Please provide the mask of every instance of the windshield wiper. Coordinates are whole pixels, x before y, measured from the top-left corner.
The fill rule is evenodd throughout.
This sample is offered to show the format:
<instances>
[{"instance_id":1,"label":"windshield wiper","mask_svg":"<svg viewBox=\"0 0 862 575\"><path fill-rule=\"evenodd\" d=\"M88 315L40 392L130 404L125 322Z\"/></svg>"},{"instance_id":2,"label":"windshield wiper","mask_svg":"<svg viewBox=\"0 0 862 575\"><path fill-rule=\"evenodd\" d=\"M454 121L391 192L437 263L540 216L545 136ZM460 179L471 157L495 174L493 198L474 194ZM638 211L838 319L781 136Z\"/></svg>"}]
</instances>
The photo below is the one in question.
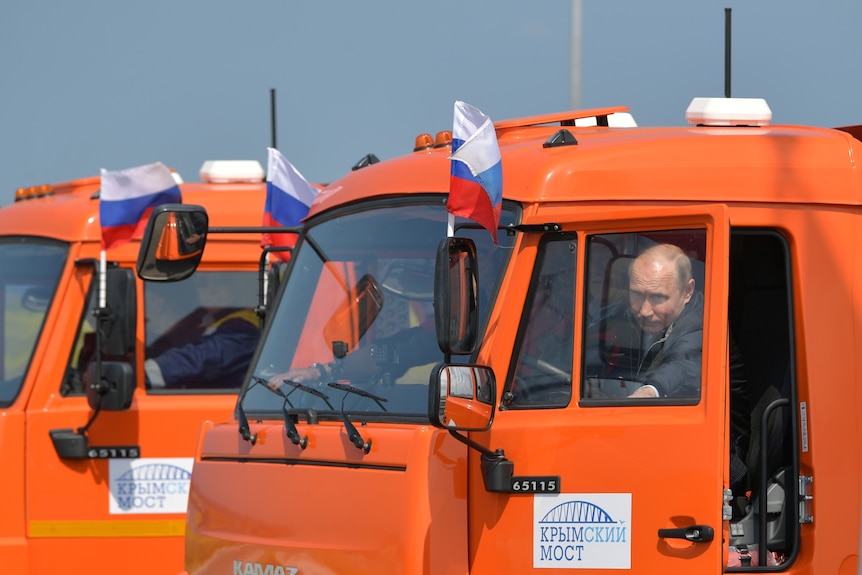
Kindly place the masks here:
<instances>
[{"instance_id":1,"label":"windshield wiper","mask_svg":"<svg viewBox=\"0 0 862 575\"><path fill-rule=\"evenodd\" d=\"M314 388L292 380L284 379L283 382L291 386L296 390L300 390L320 398L324 400L324 401L331 410L335 410L329 401L329 397L322 392ZM292 391L285 396L286 400Z\"/></svg>"},{"instance_id":2,"label":"windshield wiper","mask_svg":"<svg viewBox=\"0 0 862 575\"><path fill-rule=\"evenodd\" d=\"M286 435L290 439L293 444L298 445L304 450L308 443L308 438L300 435L291 415L295 412L301 412L305 413L309 423L317 423L317 415L314 409L304 409L293 411L293 404L289 401L288 394L284 394L280 389L274 389L268 386L268 381L257 376L252 376L253 384L248 387L242 397L252 387L259 384L271 392L283 398L282 409ZM247 436L253 437L252 446L256 440L256 434L251 436L248 427L248 422L240 404L239 404L238 409L240 416L240 433L244 439L249 440ZM303 390L312 392L317 390ZM286 407L289 405L291 410Z\"/></svg>"},{"instance_id":3,"label":"windshield wiper","mask_svg":"<svg viewBox=\"0 0 862 575\"><path fill-rule=\"evenodd\" d=\"M258 378L254 378L256 383L249 387L239 396L236 407L237 415L239 426L238 430L243 440L248 441L253 447L257 440L257 434L251 434L250 430L250 426L242 405L242 403L248 390L255 384L259 383Z\"/></svg>"},{"instance_id":4,"label":"windshield wiper","mask_svg":"<svg viewBox=\"0 0 862 575\"><path fill-rule=\"evenodd\" d=\"M384 412L388 410L383 406L381 402L387 402L388 399L350 385L335 382L331 382L326 385L334 388L353 394L368 398L373 399Z\"/></svg>"},{"instance_id":5,"label":"windshield wiper","mask_svg":"<svg viewBox=\"0 0 862 575\"><path fill-rule=\"evenodd\" d=\"M383 411L387 411L381 403L388 401L387 399L355 387L348 385L335 382L331 382L326 385L346 392L342 399L341 409L340 414L346 429L348 433L348 437L355 447L364 451L367 455L370 451L372 443L371 439L366 442L347 416L344 410L344 401L348 394L354 394L374 400Z\"/></svg>"}]
</instances>

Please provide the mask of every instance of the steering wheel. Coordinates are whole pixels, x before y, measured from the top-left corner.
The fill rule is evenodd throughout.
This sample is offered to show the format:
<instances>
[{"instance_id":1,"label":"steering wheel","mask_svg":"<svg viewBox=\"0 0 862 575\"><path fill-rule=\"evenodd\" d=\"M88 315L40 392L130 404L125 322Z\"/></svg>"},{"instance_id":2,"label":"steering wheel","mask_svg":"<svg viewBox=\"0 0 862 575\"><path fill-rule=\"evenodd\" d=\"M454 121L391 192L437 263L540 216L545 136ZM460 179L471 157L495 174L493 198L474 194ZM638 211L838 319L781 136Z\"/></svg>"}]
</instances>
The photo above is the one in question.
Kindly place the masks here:
<instances>
[{"instance_id":1,"label":"steering wheel","mask_svg":"<svg viewBox=\"0 0 862 575\"><path fill-rule=\"evenodd\" d=\"M519 403L550 403L554 405L560 404L565 405L571 397L572 381L572 374L546 361L529 354L523 353L519 359L519 367L516 371L513 386L516 398L520 399ZM528 367L533 373L526 375L520 370L522 366Z\"/></svg>"}]
</instances>

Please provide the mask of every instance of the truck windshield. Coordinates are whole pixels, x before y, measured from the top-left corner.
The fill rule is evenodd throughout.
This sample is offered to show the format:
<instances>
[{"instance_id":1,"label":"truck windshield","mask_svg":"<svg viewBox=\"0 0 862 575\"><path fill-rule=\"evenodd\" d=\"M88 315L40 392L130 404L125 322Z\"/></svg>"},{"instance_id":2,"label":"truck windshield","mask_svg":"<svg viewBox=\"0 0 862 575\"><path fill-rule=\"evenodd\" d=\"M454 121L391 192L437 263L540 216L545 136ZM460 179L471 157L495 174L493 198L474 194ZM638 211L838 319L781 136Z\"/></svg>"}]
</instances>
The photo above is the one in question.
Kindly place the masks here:
<instances>
[{"instance_id":1,"label":"truck windshield","mask_svg":"<svg viewBox=\"0 0 862 575\"><path fill-rule=\"evenodd\" d=\"M379 417L427 417L427 392L431 369L444 358L436 341L433 311L434 265L437 246L446 235L448 214L440 197L425 196L424 203L392 203L345 214L311 226L293 255L294 263L267 332L243 400L243 409L252 416L281 418L284 409L313 409L320 415L342 412ZM499 229L497 247L490 233L473 222L456 217L455 236L472 238L476 243L479 261L480 318L483 323L514 237ZM500 228L515 222L514 206L504 206Z\"/></svg>"},{"instance_id":2,"label":"truck windshield","mask_svg":"<svg viewBox=\"0 0 862 575\"><path fill-rule=\"evenodd\" d=\"M41 333L46 315L55 296L59 280L70 248L65 243L33 238L17 237L0 239L0 306L0 320L2 327L0 334L0 407L7 407L13 403L19 393Z\"/></svg>"}]
</instances>

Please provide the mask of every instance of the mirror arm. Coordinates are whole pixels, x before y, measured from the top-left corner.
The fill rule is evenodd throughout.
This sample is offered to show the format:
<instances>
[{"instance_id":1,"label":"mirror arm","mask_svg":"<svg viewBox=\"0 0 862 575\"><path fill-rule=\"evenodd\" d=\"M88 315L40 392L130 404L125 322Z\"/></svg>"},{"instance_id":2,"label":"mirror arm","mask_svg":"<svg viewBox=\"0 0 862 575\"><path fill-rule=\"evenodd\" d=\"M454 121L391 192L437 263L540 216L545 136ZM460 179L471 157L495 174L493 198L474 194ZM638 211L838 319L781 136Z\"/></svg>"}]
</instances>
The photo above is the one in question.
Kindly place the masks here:
<instances>
[{"instance_id":1,"label":"mirror arm","mask_svg":"<svg viewBox=\"0 0 862 575\"><path fill-rule=\"evenodd\" d=\"M218 233L293 233L298 235L302 231L302 226L209 226L207 229L207 234Z\"/></svg>"},{"instance_id":2,"label":"mirror arm","mask_svg":"<svg viewBox=\"0 0 862 575\"><path fill-rule=\"evenodd\" d=\"M449 428L450 435L460 442L475 450L480 452L485 457L495 458L495 457L503 457L503 451L499 450L493 451L479 444L468 437L461 434L455 430Z\"/></svg>"},{"instance_id":3,"label":"mirror arm","mask_svg":"<svg viewBox=\"0 0 862 575\"><path fill-rule=\"evenodd\" d=\"M490 492L497 492L506 493L511 492L512 478L514 474L514 463L506 458L503 449L498 449L493 451L482 446L454 430L449 430L450 436L481 453L481 470L485 489Z\"/></svg>"},{"instance_id":4,"label":"mirror arm","mask_svg":"<svg viewBox=\"0 0 862 575\"><path fill-rule=\"evenodd\" d=\"M323 248L319 245L317 241L312 238L308 234L304 237L304 241L310 245L310 246L318 256L322 262L326 263L331 261L327 254L324 252Z\"/></svg>"},{"instance_id":5,"label":"mirror arm","mask_svg":"<svg viewBox=\"0 0 862 575\"><path fill-rule=\"evenodd\" d=\"M77 431L80 435L86 435L90 427L100 413L103 400L104 396L104 392L102 390L104 385L100 381L99 385L101 386L99 392L99 401L91 416L84 426L79 428Z\"/></svg>"},{"instance_id":6,"label":"mirror arm","mask_svg":"<svg viewBox=\"0 0 862 575\"><path fill-rule=\"evenodd\" d=\"M89 448L87 434L89 428L100 413L103 395L100 393L99 403L84 426L80 427L76 430L66 428L64 429L51 429L49 432L55 450L61 459L85 459L89 457Z\"/></svg>"}]
</instances>

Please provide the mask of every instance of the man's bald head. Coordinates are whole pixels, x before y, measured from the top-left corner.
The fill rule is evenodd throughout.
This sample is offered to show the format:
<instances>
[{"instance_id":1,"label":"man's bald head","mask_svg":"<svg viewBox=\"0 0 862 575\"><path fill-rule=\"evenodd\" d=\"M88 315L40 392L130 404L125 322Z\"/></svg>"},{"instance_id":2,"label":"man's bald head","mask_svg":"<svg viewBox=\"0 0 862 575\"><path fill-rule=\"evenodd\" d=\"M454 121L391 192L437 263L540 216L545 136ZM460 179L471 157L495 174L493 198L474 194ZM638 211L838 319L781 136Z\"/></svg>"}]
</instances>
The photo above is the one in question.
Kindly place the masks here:
<instances>
[{"instance_id":1,"label":"man's bald head","mask_svg":"<svg viewBox=\"0 0 862 575\"><path fill-rule=\"evenodd\" d=\"M677 319L692 296L695 288L690 259L679 247L671 244L659 244L646 250L634 260L631 266L629 286L631 311L643 330L649 333L657 333L663 331Z\"/></svg>"}]
</instances>

